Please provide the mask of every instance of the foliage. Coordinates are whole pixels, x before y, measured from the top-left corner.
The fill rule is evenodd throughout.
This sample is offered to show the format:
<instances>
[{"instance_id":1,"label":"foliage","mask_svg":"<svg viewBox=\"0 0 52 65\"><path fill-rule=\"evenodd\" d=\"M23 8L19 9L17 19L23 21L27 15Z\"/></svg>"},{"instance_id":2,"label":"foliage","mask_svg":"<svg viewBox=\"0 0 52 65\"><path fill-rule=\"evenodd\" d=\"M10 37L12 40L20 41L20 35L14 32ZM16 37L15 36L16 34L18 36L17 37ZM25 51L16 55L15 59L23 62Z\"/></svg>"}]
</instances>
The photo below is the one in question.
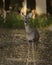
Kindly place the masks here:
<instances>
[{"instance_id":1,"label":"foliage","mask_svg":"<svg viewBox=\"0 0 52 65\"><path fill-rule=\"evenodd\" d=\"M21 16L16 14L17 13L9 13L11 14L7 14L6 21L4 26L8 28L24 28L24 24L23 20Z\"/></svg>"},{"instance_id":2,"label":"foliage","mask_svg":"<svg viewBox=\"0 0 52 65\"><path fill-rule=\"evenodd\" d=\"M4 23L3 22L4 20L2 16L0 14L0 27L2 27Z\"/></svg>"},{"instance_id":3,"label":"foliage","mask_svg":"<svg viewBox=\"0 0 52 65\"><path fill-rule=\"evenodd\" d=\"M1 21L0 21L0 25L3 27L6 28L24 28L24 24L23 20L21 16L16 14L17 13L10 13L9 15L8 13L4 24L4 20L3 22L2 20L3 24L1 25Z\"/></svg>"},{"instance_id":4,"label":"foliage","mask_svg":"<svg viewBox=\"0 0 52 65\"><path fill-rule=\"evenodd\" d=\"M47 27L52 24L52 17L48 16L49 17L44 16L40 16L34 19L30 19L29 23L30 21L29 25L30 24L31 27L35 27L42 28Z\"/></svg>"},{"instance_id":5,"label":"foliage","mask_svg":"<svg viewBox=\"0 0 52 65\"><path fill-rule=\"evenodd\" d=\"M13 13L8 13L5 21L6 21L4 24L4 20L1 16L0 14L0 27L10 28L14 28L23 29L24 27L24 22L22 16L16 13L17 12L11 12ZM29 23L30 27L34 28L35 27L40 28L49 27L47 26L52 25L52 17L51 16L45 17L47 16L39 16L34 19L29 19Z\"/></svg>"}]
</instances>

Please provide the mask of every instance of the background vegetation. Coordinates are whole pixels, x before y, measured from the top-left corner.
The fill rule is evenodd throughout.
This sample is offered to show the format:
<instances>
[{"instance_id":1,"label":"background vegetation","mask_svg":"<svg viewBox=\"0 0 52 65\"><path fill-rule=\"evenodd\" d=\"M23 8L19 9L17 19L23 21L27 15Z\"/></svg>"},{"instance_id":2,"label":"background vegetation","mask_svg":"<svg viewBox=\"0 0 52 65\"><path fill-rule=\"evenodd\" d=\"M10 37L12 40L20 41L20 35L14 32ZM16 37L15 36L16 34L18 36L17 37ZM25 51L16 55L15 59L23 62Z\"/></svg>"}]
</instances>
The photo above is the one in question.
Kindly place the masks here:
<instances>
[{"instance_id":1,"label":"background vegetation","mask_svg":"<svg viewBox=\"0 0 52 65\"><path fill-rule=\"evenodd\" d=\"M14 12L7 14L5 21L5 22L4 24L4 20L2 16L0 14L0 27L9 28L14 28L23 29L24 27L24 22L23 17L19 14L18 16L15 12L13 13ZM46 17L45 14L43 17L42 15L37 17L34 19L30 19L29 21L29 25L34 28L35 27L40 28L49 27L47 26L52 25L52 17L50 16Z\"/></svg>"}]
</instances>

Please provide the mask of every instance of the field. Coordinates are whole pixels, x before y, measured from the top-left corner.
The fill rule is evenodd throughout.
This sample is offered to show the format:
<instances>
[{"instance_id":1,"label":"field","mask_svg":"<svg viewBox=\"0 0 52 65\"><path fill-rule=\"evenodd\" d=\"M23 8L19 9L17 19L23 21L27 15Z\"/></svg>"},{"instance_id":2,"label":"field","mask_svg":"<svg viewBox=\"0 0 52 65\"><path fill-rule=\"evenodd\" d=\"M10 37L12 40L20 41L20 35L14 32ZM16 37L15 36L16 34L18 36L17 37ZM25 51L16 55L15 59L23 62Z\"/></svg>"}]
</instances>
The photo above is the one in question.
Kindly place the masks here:
<instances>
[{"instance_id":1,"label":"field","mask_svg":"<svg viewBox=\"0 0 52 65\"><path fill-rule=\"evenodd\" d=\"M0 65L26 65L27 61L28 56L27 58L28 47L28 44L26 40L25 33L26 35L24 28L23 30L11 29L0 29ZM51 31L49 27L48 29L39 30L40 36L39 42L37 42L38 44L37 46L37 50L34 50L35 58L34 56L35 60L35 65L52 65L52 29ZM28 58L29 65L33 65L32 52L32 48L30 43L30 49L29 60ZM34 45L35 47L35 44Z\"/></svg>"}]
</instances>

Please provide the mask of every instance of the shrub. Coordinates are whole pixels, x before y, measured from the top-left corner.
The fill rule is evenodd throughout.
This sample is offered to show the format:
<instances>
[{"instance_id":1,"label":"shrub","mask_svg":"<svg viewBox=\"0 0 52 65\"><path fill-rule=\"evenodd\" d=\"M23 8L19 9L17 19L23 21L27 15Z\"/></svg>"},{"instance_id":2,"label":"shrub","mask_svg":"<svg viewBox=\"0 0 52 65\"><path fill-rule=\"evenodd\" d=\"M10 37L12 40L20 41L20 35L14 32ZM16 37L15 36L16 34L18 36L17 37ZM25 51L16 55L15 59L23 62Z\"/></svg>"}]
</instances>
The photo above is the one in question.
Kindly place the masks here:
<instances>
[{"instance_id":1,"label":"shrub","mask_svg":"<svg viewBox=\"0 0 52 65\"><path fill-rule=\"evenodd\" d=\"M5 20L3 18L0 14L0 27L2 27L4 23L3 21Z\"/></svg>"},{"instance_id":2,"label":"shrub","mask_svg":"<svg viewBox=\"0 0 52 65\"><path fill-rule=\"evenodd\" d=\"M14 12L7 14L6 21L4 24L4 20L0 15L0 27L10 28L14 28L23 29L24 27L24 22L22 17L20 17L22 16L18 14L18 15ZM35 28L33 27L41 28L48 27L46 26L52 25L52 17L48 16L49 17L43 16L39 16L34 19L30 18L32 19L29 19L29 23L30 27Z\"/></svg>"},{"instance_id":3,"label":"shrub","mask_svg":"<svg viewBox=\"0 0 52 65\"><path fill-rule=\"evenodd\" d=\"M35 28L33 27L42 28L43 28L48 26L52 24L52 17L39 16L40 17L38 17L34 19L30 19L29 23L31 27Z\"/></svg>"},{"instance_id":4,"label":"shrub","mask_svg":"<svg viewBox=\"0 0 52 65\"><path fill-rule=\"evenodd\" d=\"M6 21L4 25L4 27L11 28L24 28L24 25L22 17L19 15L14 14L16 13L9 13L11 14L7 14Z\"/></svg>"}]
</instances>

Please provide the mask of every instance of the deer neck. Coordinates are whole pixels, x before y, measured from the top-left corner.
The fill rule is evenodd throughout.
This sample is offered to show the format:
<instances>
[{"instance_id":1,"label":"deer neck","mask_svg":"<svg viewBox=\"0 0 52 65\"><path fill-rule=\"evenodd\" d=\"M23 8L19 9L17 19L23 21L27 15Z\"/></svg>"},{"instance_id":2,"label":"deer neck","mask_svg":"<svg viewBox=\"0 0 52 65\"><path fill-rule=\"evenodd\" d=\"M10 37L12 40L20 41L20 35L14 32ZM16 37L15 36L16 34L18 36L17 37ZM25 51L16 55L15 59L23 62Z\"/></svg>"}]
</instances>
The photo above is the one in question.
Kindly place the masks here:
<instances>
[{"instance_id":1,"label":"deer neck","mask_svg":"<svg viewBox=\"0 0 52 65\"><path fill-rule=\"evenodd\" d=\"M25 25L25 29L27 33L29 33L31 28L30 29L29 23L24 23Z\"/></svg>"}]
</instances>

